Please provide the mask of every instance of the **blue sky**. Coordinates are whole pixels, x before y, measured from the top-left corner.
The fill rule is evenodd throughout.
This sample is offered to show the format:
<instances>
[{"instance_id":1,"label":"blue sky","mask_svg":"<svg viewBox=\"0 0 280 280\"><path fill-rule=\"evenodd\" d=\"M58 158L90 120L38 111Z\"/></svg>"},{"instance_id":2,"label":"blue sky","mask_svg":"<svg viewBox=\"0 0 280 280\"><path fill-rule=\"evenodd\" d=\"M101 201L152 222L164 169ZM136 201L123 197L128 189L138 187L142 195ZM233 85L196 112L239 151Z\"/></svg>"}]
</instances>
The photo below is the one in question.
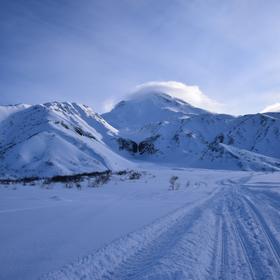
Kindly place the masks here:
<instances>
[{"instance_id":1,"label":"blue sky","mask_svg":"<svg viewBox=\"0 0 280 280\"><path fill-rule=\"evenodd\" d=\"M83 0L79 1L69 0L0 0L0 104L23 103L38 103L55 100L62 101L74 101L91 105L97 112L102 112L112 103L117 101L140 84L153 81L175 81L191 86L197 86L208 99L223 105L222 110L228 113L241 114L262 111L266 106L280 102L280 1L240 0L233 1L201 0Z\"/></svg>"}]
</instances>

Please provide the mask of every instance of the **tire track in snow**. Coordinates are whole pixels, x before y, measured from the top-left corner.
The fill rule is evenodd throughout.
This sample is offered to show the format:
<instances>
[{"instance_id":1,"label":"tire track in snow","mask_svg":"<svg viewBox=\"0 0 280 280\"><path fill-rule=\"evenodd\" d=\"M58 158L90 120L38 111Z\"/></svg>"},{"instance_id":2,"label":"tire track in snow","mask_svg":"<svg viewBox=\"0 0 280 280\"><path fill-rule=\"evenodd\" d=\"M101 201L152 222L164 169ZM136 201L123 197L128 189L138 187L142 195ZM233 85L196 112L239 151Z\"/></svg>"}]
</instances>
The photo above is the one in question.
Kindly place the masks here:
<instances>
[{"instance_id":1,"label":"tire track in snow","mask_svg":"<svg viewBox=\"0 0 280 280\"><path fill-rule=\"evenodd\" d=\"M252 211L256 218L257 222L263 233L266 238L266 239L269 244L271 251L272 252L279 267L280 267L280 245L270 230L268 226L260 212L259 212L255 206L248 198L244 197L244 199L250 207L252 210Z\"/></svg>"},{"instance_id":2,"label":"tire track in snow","mask_svg":"<svg viewBox=\"0 0 280 280\"><path fill-rule=\"evenodd\" d=\"M213 210L216 218L215 227L216 228L215 235L213 252L212 269L214 275L210 278L213 279L218 280L226 279L226 275L228 270L227 249L227 231L225 219L224 215L225 209L225 199L223 194L215 206ZM224 185L224 180L220 183Z\"/></svg>"},{"instance_id":3,"label":"tire track in snow","mask_svg":"<svg viewBox=\"0 0 280 280\"><path fill-rule=\"evenodd\" d=\"M59 271L45 275L40 279L57 280L67 279L75 280L82 279L87 280L92 279L96 280L101 279L144 279L145 276L149 277L150 272L159 265L160 261L169 254L169 252L181 242L186 244L193 240L183 240L185 236L198 221L201 216L218 194L214 192L208 197L193 205L189 205L180 208L174 212L162 218L158 221L137 232L131 234L110 244L92 255L88 256L73 264L68 265Z\"/></svg>"},{"instance_id":4,"label":"tire track in snow","mask_svg":"<svg viewBox=\"0 0 280 280\"><path fill-rule=\"evenodd\" d=\"M143 279L147 278L154 273L156 273L156 267L162 265L161 260L165 258L173 250L177 247L180 242L185 236L199 220L203 212L201 208L205 205L202 205L192 210L181 219L172 227L167 230L160 236L153 243L146 247L141 249L129 259L124 263L113 273L112 277L105 278L107 279L121 279L125 280L132 279Z\"/></svg>"},{"instance_id":5,"label":"tire track in snow","mask_svg":"<svg viewBox=\"0 0 280 280\"><path fill-rule=\"evenodd\" d=\"M234 212L232 209L234 206L232 199L231 190L226 183L228 182L233 183L233 181L229 180L227 181L223 180L222 182L225 187L223 191L223 196L221 196L219 201L216 202L215 212L217 219L218 234L214 242L215 248L213 256L212 271L215 271L214 275L211 279L215 280L236 279L255 279L252 271L253 271L245 248L236 228L236 222L234 218Z\"/></svg>"},{"instance_id":6,"label":"tire track in snow","mask_svg":"<svg viewBox=\"0 0 280 280\"><path fill-rule=\"evenodd\" d=\"M226 280L241 279L256 280L263 279L276 280L280 279L280 245L251 198L254 194L249 193L247 198L243 191L244 185L252 176L248 176L237 180L228 179L220 181L220 187L207 198L197 203L183 207L160 219L149 226L112 243L103 249L92 255L85 257L75 264L69 265L57 272L48 274L41 279L56 280L93 280L104 279L108 280L149 279L201 279ZM270 253L274 256L277 266L269 266ZM214 220L212 229L208 218ZM201 257L205 258L204 262L199 259Z\"/></svg>"},{"instance_id":7,"label":"tire track in snow","mask_svg":"<svg viewBox=\"0 0 280 280\"><path fill-rule=\"evenodd\" d=\"M253 204L250 205L242 192L240 186L236 186L233 192L232 196L233 206L231 210L234 215L232 215L234 227L237 235L240 241L240 245L242 246L244 254L246 258L248 266L252 279L279 279L280 272L279 271L279 266L272 266L270 258L271 254L274 255L271 246L270 241L261 224L259 217L253 212L251 208Z\"/></svg>"},{"instance_id":8,"label":"tire track in snow","mask_svg":"<svg viewBox=\"0 0 280 280\"><path fill-rule=\"evenodd\" d=\"M244 236L245 236L246 232L245 234L241 229L239 222L233 224L234 226L234 230L235 234L239 241L240 245L242 249L243 255L245 257L247 265L248 266L251 277L252 280L256 279L255 276L254 270L252 265L250 256L249 251L247 247L247 241Z\"/></svg>"},{"instance_id":9,"label":"tire track in snow","mask_svg":"<svg viewBox=\"0 0 280 280\"><path fill-rule=\"evenodd\" d=\"M212 270L214 275L213 278L216 279L221 279L222 272L223 268L222 270L223 265L220 266L216 264L222 263L221 264L224 262L222 261L223 249L221 246L222 246L219 241L222 234L222 224L221 217L218 216L221 214L217 213L216 214L217 218L215 224L215 229L214 245L212 250L213 254L212 265Z\"/></svg>"},{"instance_id":10,"label":"tire track in snow","mask_svg":"<svg viewBox=\"0 0 280 280\"><path fill-rule=\"evenodd\" d=\"M223 217L221 228L221 258L222 256L221 263L220 274L219 279L227 279L228 265L228 261L227 244L227 233L226 224Z\"/></svg>"},{"instance_id":11,"label":"tire track in snow","mask_svg":"<svg viewBox=\"0 0 280 280\"><path fill-rule=\"evenodd\" d=\"M248 270L250 277L250 279L255 280L255 274L253 266L250 252L248 246L248 240L246 236L246 232L243 228L239 220L239 214L238 212L242 210L242 205L240 205L239 194L236 190L240 181L244 182L245 180L244 178L238 182L231 182L231 187L230 191L226 194L226 208L227 216L229 219L228 223L229 222L233 231L233 234L235 238L238 242L240 249L241 247L242 257L245 259L246 263L246 269ZM248 177L245 178L248 179Z\"/></svg>"},{"instance_id":12,"label":"tire track in snow","mask_svg":"<svg viewBox=\"0 0 280 280\"><path fill-rule=\"evenodd\" d=\"M239 262L238 266L242 266L242 256L246 262L246 267L249 273L249 275L245 278L254 279L279 279L280 274L279 269L279 265L272 268L269 263L269 254L274 252L278 259L279 244L270 230L264 219L253 203L249 204L247 200L245 200L242 190L243 184L249 180L251 176L249 176L237 181L229 180L222 180L222 186L230 186L225 193L225 197L226 215L224 220L227 227L232 229L228 238L237 240L236 249L238 245L241 249L241 256L235 256L232 252L234 248L228 247L227 251L231 251L230 259L235 259L235 268L231 264L226 267L226 271L233 269L234 272ZM226 273L222 273L225 269L225 263L222 256L221 261L221 270L220 279L237 279ZM222 236L221 238L221 256L225 255L223 247L224 241ZM254 211L249 211L250 207L253 208L259 215L252 213ZM260 227L263 229L262 234L258 234ZM226 231L222 229L224 236L226 236ZM227 261L229 261L228 256L226 256ZM243 269L243 273L245 273L244 268ZM267 247L266 245L270 243Z\"/></svg>"}]
</instances>

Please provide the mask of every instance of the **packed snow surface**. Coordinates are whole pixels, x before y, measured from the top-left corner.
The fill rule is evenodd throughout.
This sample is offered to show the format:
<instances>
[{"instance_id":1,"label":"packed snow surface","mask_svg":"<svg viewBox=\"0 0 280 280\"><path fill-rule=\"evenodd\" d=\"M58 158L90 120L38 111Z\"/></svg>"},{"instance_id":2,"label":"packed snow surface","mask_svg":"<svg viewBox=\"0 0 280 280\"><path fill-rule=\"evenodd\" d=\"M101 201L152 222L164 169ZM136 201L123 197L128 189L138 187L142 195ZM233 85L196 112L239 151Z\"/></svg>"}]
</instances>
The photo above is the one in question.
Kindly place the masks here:
<instances>
[{"instance_id":1,"label":"packed snow surface","mask_svg":"<svg viewBox=\"0 0 280 280\"><path fill-rule=\"evenodd\" d=\"M98 188L90 188L85 181L80 188L67 189L62 184L42 185L18 185L0 186L0 243L0 279L26 280L41 279L47 280L152 279L280 279L280 173L259 173L255 172L157 168L152 165L142 172L140 179L130 180L126 177L113 175L108 183ZM169 181L172 176L179 176L174 190L169 189Z\"/></svg>"}]
</instances>

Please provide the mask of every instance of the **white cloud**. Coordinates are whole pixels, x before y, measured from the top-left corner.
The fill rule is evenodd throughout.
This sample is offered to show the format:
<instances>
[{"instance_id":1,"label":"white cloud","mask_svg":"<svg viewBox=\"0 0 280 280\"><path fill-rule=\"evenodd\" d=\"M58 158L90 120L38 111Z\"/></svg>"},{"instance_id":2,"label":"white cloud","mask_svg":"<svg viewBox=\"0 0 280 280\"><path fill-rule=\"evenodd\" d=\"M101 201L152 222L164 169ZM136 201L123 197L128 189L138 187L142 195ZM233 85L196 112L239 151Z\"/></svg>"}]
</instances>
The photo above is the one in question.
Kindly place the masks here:
<instances>
[{"instance_id":1,"label":"white cloud","mask_svg":"<svg viewBox=\"0 0 280 280\"><path fill-rule=\"evenodd\" d=\"M103 109L103 112L107 112L111 111L116 103L114 99L108 99L103 102L103 107L102 105Z\"/></svg>"},{"instance_id":2,"label":"white cloud","mask_svg":"<svg viewBox=\"0 0 280 280\"><path fill-rule=\"evenodd\" d=\"M270 105L264 108L261 112L261 113L270 112L280 112L280 103L277 103Z\"/></svg>"},{"instance_id":3,"label":"white cloud","mask_svg":"<svg viewBox=\"0 0 280 280\"><path fill-rule=\"evenodd\" d=\"M159 92L168 94L172 96L183 100L189 103L194 106L216 112L220 112L224 110L224 105L212 99L206 95L200 90L198 86L190 86L180 82L172 81L152 81L137 86L134 93L138 94L139 93L143 93L145 94Z\"/></svg>"}]
</instances>

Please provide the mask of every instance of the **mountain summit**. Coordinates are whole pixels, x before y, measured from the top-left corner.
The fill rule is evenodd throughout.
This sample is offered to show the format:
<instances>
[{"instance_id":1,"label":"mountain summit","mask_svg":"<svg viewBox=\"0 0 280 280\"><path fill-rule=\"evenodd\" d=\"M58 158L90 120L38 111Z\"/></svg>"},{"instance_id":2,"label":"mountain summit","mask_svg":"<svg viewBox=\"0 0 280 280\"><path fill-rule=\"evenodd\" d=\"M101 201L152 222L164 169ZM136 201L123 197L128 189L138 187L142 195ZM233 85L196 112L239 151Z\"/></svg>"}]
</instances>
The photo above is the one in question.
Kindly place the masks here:
<instances>
[{"instance_id":1,"label":"mountain summit","mask_svg":"<svg viewBox=\"0 0 280 280\"><path fill-rule=\"evenodd\" d=\"M102 115L103 118L107 120L110 124L119 129L133 129L142 127L145 125L158 122L168 121L172 121L194 115L209 114L209 112L203 109L197 108L186 102L162 92L148 92L143 93L137 93L132 95L126 100L120 102L109 112Z\"/></svg>"}]
</instances>

